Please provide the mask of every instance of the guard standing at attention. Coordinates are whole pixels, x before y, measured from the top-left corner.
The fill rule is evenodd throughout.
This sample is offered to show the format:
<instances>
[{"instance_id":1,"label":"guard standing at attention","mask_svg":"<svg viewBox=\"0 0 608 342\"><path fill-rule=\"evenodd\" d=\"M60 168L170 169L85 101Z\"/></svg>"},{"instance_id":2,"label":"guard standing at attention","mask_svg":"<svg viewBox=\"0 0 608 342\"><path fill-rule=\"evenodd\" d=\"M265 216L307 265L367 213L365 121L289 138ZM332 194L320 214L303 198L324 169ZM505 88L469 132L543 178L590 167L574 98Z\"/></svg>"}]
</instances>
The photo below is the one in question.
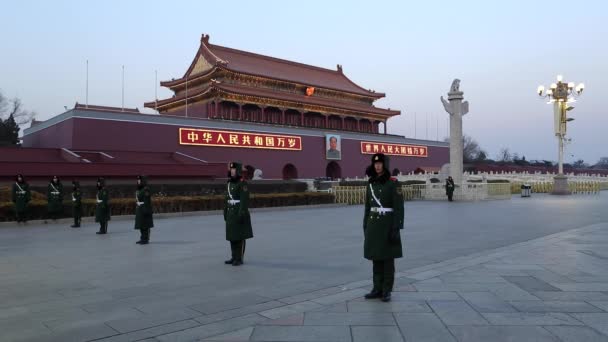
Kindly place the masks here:
<instances>
[{"instance_id":1,"label":"guard standing at attention","mask_svg":"<svg viewBox=\"0 0 608 342\"><path fill-rule=\"evenodd\" d=\"M136 242L137 244L144 245L149 243L150 235L150 229L154 227L153 220L153 211L150 191L147 182L147 177L140 174L137 179L136 204L135 224L134 228L140 231L140 240Z\"/></svg>"},{"instance_id":2,"label":"guard standing at attention","mask_svg":"<svg viewBox=\"0 0 608 342\"><path fill-rule=\"evenodd\" d=\"M51 220L56 221L60 217L63 212L63 186L57 176L54 176L47 187L47 208L48 216Z\"/></svg>"},{"instance_id":3,"label":"guard standing at attention","mask_svg":"<svg viewBox=\"0 0 608 342\"><path fill-rule=\"evenodd\" d=\"M95 234L107 234L108 222L111 219L109 203L109 196L106 187L104 178L98 178L97 183L96 205L95 216L95 222L100 223L100 230Z\"/></svg>"},{"instance_id":4,"label":"guard standing at attention","mask_svg":"<svg viewBox=\"0 0 608 342\"><path fill-rule=\"evenodd\" d=\"M383 154L379 153L372 156L372 164L367 168L366 173L370 178L366 193L363 227L364 231L364 257L373 262L373 288L371 292L365 295L365 299L381 298L382 301L387 302L391 300L391 293L394 285L395 269L395 258L401 258L403 254L400 232L403 228L404 208L403 198L399 192L399 184L396 178L390 177L389 168L389 159Z\"/></svg>"},{"instance_id":5,"label":"guard standing at attention","mask_svg":"<svg viewBox=\"0 0 608 342\"><path fill-rule=\"evenodd\" d=\"M237 162L231 162L229 166L227 189L224 208L224 217L226 224L226 240L230 241L231 249L231 259L225 261L226 264L230 264L234 266L238 266L243 264L244 255L246 244L246 240L253 237L250 213L249 212L249 193L247 183L242 176L242 165Z\"/></svg>"},{"instance_id":6,"label":"guard standing at attention","mask_svg":"<svg viewBox=\"0 0 608 342\"><path fill-rule=\"evenodd\" d=\"M81 226L82 210L82 195L79 182L77 181L72 181L73 188L72 195L72 209L73 213L74 223L71 227L74 228L78 228Z\"/></svg>"},{"instance_id":7,"label":"guard standing at attention","mask_svg":"<svg viewBox=\"0 0 608 342\"><path fill-rule=\"evenodd\" d=\"M16 178L16 182L12 185L12 200L14 204L15 208L15 213L18 224L20 222L26 223L27 219L27 211L28 205L31 199L31 194L30 190L29 185L25 180L22 174L18 174Z\"/></svg>"}]
</instances>

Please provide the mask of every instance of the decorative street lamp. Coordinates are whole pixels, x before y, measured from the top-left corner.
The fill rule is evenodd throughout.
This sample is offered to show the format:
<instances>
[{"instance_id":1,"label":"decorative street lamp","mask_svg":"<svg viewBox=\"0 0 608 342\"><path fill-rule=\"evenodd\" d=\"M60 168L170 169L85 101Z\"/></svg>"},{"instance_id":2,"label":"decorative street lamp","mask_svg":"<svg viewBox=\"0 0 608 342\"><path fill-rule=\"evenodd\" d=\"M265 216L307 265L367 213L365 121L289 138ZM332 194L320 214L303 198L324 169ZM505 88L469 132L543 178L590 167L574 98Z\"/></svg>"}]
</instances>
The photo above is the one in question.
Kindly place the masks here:
<instances>
[{"instance_id":1,"label":"decorative street lamp","mask_svg":"<svg viewBox=\"0 0 608 342\"><path fill-rule=\"evenodd\" d=\"M584 84L581 83L576 86L573 82L568 83L564 82L562 75L557 75L557 83L552 83L547 91L543 85L538 87L537 94L542 98L548 98L548 104L552 104L554 109L554 131L557 138L559 146L558 161L558 174L554 179L554 187L553 194L569 194L567 179L563 172L564 141L565 139L567 122L575 120L567 117L567 112L575 108L571 104L575 102L577 97L581 95L584 89Z\"/></svg>"}]
</instances>

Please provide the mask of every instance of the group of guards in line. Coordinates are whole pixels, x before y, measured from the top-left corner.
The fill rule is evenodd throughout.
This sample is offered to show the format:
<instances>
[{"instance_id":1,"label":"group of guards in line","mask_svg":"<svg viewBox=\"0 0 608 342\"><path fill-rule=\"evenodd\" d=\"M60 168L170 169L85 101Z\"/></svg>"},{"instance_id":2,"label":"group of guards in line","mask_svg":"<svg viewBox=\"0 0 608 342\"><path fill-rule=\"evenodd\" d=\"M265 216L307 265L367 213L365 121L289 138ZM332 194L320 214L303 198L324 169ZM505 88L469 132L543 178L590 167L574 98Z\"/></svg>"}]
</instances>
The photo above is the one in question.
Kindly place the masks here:
<instances>
[{"instance_id":1,"label":"group of guards in line","mask_svg":"<svg viewBox=\"0 0 608 342\"><path fill-rule=\"evenodd\" d=\"M395 278L395 259L403 256L400 230L403 230L404 212L403 196L398 191L399 186L397 179L390 176L388 157L380 153L372 156L371 164L366 168L366 173L369 178L364 209L363 229L364 237L364 257L373 262L373 288L364 298L369 299L378 298L385 302L390 301ZM230 242L231 258L224 262L233 266L243 265L246 241L253 237L251 218L249 211L249 194L248 185L242 175L242 164L238 162L230 162L223 215L225 222L226 240ZM140 230L141 236L137 244L148 244L150 237L150 230L153 226L153 211L150 192L145 176L138 176L137 181L135 223L134 228ZM97 234L106 234L110 217L109 198L104 179L100 177L97 182L95 221L101 225ZM27 205L31 198L29 187L22 175L18 175L13 188L13 198L18 222L25 222ZM63 188L57 176L48 184L48 209L50 219L57 219L62 211ZM78 182L74 180L72 194L74 223L73 227L80 227L82 212L81 200L82 196Z\"/></svg>"},{"instance_id":2,"label":"group of guards in line","mask_svg":"<svg viewBox=\"0 0 608 342\"><path fill-rule=\"evenodd\" d=\"M137 244L149 244L150 230L153 226L153 212L150 189L149 191L146 177L141 175L137 177L137 189L135 195L136 208L135 213L135 223L134 228L140 230L141 236ZM18 223L26 223L28 214L28 206L31 199L31 193L29 185L25 180L23 175L18 174L12 188L12 200L14 204L16 218ZM95 222L99 223L100 227L96 234L107 234L108 228L108 223L111 218L109 202L109 195L103 178L98 178L96 184L97 188L95 212ZM63 185L58 177L54 176L49 183L47 187L47 217L55 222L63 213L64 190ZM78 181L72 181L72 191L71 195L72 205L72 214L74 221L72 228L78 228L81 226L82 214L82 192Z\"/></svg>"}]
</instances>

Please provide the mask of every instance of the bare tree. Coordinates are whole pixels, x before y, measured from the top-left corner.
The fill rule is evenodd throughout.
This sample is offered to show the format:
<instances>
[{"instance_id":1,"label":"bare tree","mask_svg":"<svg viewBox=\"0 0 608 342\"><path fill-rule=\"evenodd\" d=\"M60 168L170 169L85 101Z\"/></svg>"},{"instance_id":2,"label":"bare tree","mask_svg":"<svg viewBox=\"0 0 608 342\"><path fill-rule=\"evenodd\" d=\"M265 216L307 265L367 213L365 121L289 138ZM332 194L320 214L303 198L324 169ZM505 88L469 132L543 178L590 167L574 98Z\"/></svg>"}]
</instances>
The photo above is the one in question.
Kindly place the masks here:
<instances>
[{"instance_id":1,"label":"bare tree","mask_svg":"<svg viewBox=\"0 0 608 342\"><path fill-rule=\"evenodd\" d=\"M590 166L586 163L585 163L583 159L580 159L572 163L572 167L579 169L582 169L587 168Z\"/></svg>"},{"instance_id":2,"label":"bare tree","mask_svg":"<svg viewBox=\"0 0 608 342\"><path fill-rule=\"evenodd\" d=\"M505 147L500 150L497 157L497 161L506 162L511 162L513 159L513 157L509 149Z\"/></svg>"},{"instance_id":3,"label":"bare tree","mask_svg":"<svg viewBox=\"0 0 608 342\"><path fill-rule=\"evenodd\" d=\"M463 162L468 163L475 161L482 161L487 159L487 153L481 149L477 141L475 141L472 137L467 135L463 135ZM444 142L449 142L449 138L445 138Z\"/></svg>"},{"instance_id":4,"label":"bare tree","mask_svg":"<svg viewBox=\"0 0 608 342\"><path fill-rule=\"evenodd\" d=\"M29 123L35 118L36 114L35 112L26 110L23 105L20 99L16 97L9 99L0 91L0 120L5 121L9 119L12 116L17 125L21 126L25 125Z\"/></svg>"},{"instance_id":5,"label":"bare tree","mask_svg":"<svg viewBox=\"0 0 608 342\"><path fill-rule=\"evenodd\" d=\"M608 157L601 157L595 165L593 165L593 168L596 169L608 169Z\"/></svg>"}]
</instances>

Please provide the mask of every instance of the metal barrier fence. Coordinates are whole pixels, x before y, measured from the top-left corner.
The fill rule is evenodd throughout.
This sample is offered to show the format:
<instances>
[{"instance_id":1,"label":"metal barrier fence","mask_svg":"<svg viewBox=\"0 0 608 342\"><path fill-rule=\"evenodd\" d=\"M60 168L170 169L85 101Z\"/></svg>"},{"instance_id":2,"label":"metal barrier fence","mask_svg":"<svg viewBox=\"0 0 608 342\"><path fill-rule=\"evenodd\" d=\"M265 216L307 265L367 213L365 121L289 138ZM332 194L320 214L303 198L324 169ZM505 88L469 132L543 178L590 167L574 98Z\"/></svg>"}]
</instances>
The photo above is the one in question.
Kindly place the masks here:
<instances>
[{"instance_id":1,"label":"metal barrier fence","mask_svg":"<svg viewBox=\"0 0 608 342\"><path fill-rule=\"evenodd\" d=\"M478 200L507 199L511 199L511 185L508 183L468 183L463 186L457 185L454 195L454 200ZM407 185L401 185L401 191L405 201L420 200L447 200L445 189L445 185L436 183L427 185L423 184ZM335 203L354 205L359 204L364 204L366 192L366 186L335 186L330 190L335 196Z\"/></svg>"},{"instance_id":2,"label":"metal barrier fence","mask_svg":"<svg viewBox=\"0 0 608 342\"><path fill-rule=\"evenodd\" d=\"M335 196L335 203L338 203L351 205L364 204L365 200L366 190L366 186L334 186L331 190Z\"/></svg>"},{"instance_id":3,"label":"metal barrier fence","mask_svg":"<svg viewBox=\"0 0 608 342\"><path fill-rule=\"evenodd\" d=\"M608 182L588 181L569 181L568 184L570 190L572 194L598 194L602 190L608 190ZM553 182L530 182L529 185L531 185L533 193L551 193L553 190ZM524 184L519 182L511 183L511 190L513 194L518 194L521 190L521 185Z\"/></svg>"}]
</instances>

